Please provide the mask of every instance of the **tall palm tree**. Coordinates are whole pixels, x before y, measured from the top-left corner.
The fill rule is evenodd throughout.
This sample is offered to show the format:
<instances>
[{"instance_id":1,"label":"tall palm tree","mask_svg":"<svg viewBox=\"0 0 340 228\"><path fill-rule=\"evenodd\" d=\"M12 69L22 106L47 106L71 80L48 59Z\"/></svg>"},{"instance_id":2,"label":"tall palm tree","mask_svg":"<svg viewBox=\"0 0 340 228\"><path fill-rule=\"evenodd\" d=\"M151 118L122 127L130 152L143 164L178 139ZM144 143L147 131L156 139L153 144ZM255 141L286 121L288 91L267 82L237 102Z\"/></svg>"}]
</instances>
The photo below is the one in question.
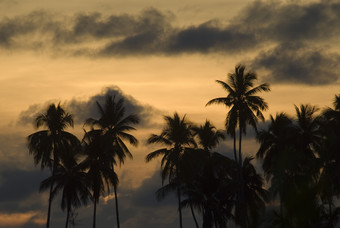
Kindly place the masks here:
<instances>
[{"instance_id":1,"label":"tall palm tree","mask_svg":"<svg viewBox=\"0 0 340 228\"><path fill-rule=\"evenodd\" d=\"M139 119L136 114L132 114L126 115L124 104L124 99L122 98L116 101L115 96L107 96L104 106L103 106L97 102L97 105L100 116L99 119L90 118L86 120L85 124L91 126L93 130L101 131L101 135L106 139L104 141L107 152L120 164L124 163L126 156L130 158L133 157L130 151L123 140L127 140L132 146L137 146L138 140L132 135L129 132L136 129L130 125L139 124ZM116 209L117 227L120 228L119 216L118 203L117 184L114 185L115 203ZM114 168L115 162L111 162L111 168L114 173Z\"/></svg>"},{"instance_id":2,"label":"tall palm tree","mask_svg":"<svg viewBox=\"0 0 340 228\"><path fill-rule=\"evenodd\" d=\"M178 202L179 218L180 228L183 227L182 223L181 198L181 178L182 170L180 170L181 164L185 155L186 149L197 145L193 137L192 124L186 120L185 115L182 119L176 112L173 117L169 116L165 116L164 119L166 123L159 135L153 134L148 139L148 144L160 144L166 147L157 150L150 153L146 156L146 162L148 162L155 158L159 156L163 156L161 161L162 173L162 182L168 177L169 183L176 183L176 187Z\"/></svg>"},{"instance_id":3,"label":"tall palm tree","mask_svg":"<svg viewBox=\"0 0 340 228\"><path fill-rule=\"evenodd\" d=\"M222 104L230 108L226 118L226 124L227 133L231 134L235 137L237 125L239 130L239 153L237 158L235 155L235 160L238 161L241 167L243 161L241 151L242 134L246 134L246 128L247 124L251 125L256 131L258 119L265 120L262 111L266 110L268 106L264 99L255 95L257 93L271 91L267 82L254 87L254 81L258 80L255 72L245 72L245 66L241 65L237 65L235 68L235 72L229 73L226 81L215 80L229 93L226 97L215 98L209 101L206 105L217 104Z\"/></svg>"},{"instance_id":4,"label":"tall palm tree","mask_svg":"<svg viewBox=\"0 0 340 228\"><path fill-rule=\"evenodd\" d=\"M255 72L245 72L245 66L241 65L237 65L234 72L229 74L228 75L227 81L216 80L229 94L225 97L214 98L205 105L218 104L222 104L230 108L230 110L227 115L225 125L226 125L227 133L234 137L234 152L235 160L239 165L239 172L240 186L243 186L242 164L243 162L241 149L242 141L242 134L246 134L246 130L247 124L251 125L256 131L258 120L265 120L262 111L266 110L268 106L264 99L254 94L257 94L255 93L271 91L267 82L254 87L254 83L257 79ZM238 125L239 135L238 158L236 152L236 129ZM244 206L244 190L240 188L239 203ZM244 218L240 221L246 221Z\"/></svg>"},{"instance_id":5,"label":"tall palm tree","mask_svg":"<svg viewBox=\"0 0 340 228\"><path fill-rule=\"evenodd\" d=\"M72 210L81 206L82 205L86 205L90 199L91 194L88 187L89 187L88 179L86 174L73 158L70 158L68 161L58 165L56 168L54 176L49 177L43 181L40 186L40 190L44 190L51 186L53 182L55 185L52 192L53 199L61 190L62 194L61 205L62 210L67 210L67 214L66 219L65 228L67 228L69 223L69 217Z\"/></svg>"},{"instance_id":6,"label":"tall palm tree","mask_svg":"<svg viewBox=\"0 0 340 228\"><path fill-rule=\"evenodd\" d=\"M83 139L85 159L79 165L82 170L87 170L88 179L89 179L92 192L92 197L94 201L93 220L93 228L97 227L96 226L96 210L99 199L101 195L104 195L105 191L110 192L110 186L118 186L118 177L112 168L112 165L116 164L115 160L112 156L111 151L107 149L107 138L103 136L101 130L91 130L93 131L86 132Z\"/></svg>"},{"instance_id":7,"label":"tall palm tree","mask_svg":"<svg viewBox=\"0 0 340 228\"><path fill-rule=\"evenodd\" d=\"M60 105L51 104L47 109L46 112L40 114L36 117L35 122L36 128L45 127L46 130L38 131L28 136L28 145L29 153L34 155L34 162L37 166L40 162L41 169L48 167L51 169L53 178L57 165L61 162L68 152L72 151L76 147L80 145L80 143L76 136L70 133L65 131L68 126L73 127L73 119L72 115L66 112ZM52 181L50 188L48 207L47 220L46 227L49 228L52 199L52 192L54 183Z\"/></svg>"}]
</instances>

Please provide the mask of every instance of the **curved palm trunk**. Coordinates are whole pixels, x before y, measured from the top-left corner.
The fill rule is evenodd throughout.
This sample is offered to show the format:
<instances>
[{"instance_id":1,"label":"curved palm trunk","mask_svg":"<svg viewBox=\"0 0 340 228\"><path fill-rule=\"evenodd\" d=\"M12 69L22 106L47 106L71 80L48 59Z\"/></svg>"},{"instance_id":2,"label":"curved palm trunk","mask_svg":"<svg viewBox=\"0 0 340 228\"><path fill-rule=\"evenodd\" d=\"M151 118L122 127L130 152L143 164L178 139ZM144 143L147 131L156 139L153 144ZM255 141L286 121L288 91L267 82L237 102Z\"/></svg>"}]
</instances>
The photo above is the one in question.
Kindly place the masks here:
<instances>
[{"instance_id":1,"label":"curved palm trunk","mask_svg":"<svg viewBox=\"0 0 340 228\"><path fill-rule=\"evenodd\" d=\"M96 226L96 211L97 199L95 196L94 199L95 197L94 201L94 205L93 220L93 228L97 227Z\"/></svg>"},{"instance_id":2,"label":"curved palm trunk","mask_svg":"<svg viewBox=\"0 0 340 228\"><path fill-rule=\"evenodd\" d=\"M190 202L189 206L190 205L191 212L196 226L196 228L199 228L199 226L196 218L192 204Z\"/></svg>"},{"instance_id":3,"label":"curved palm trunk","mask_svg":"<svg viewBox=\"0 0 340 228\"><path fill-rule=\"evenodd\" d=\"M120 228L119 216L118 205L118 201L117 190L117 186L114 187L115 201L116 213L117 227L118 228Z\"/></svg>"}]
</instances>

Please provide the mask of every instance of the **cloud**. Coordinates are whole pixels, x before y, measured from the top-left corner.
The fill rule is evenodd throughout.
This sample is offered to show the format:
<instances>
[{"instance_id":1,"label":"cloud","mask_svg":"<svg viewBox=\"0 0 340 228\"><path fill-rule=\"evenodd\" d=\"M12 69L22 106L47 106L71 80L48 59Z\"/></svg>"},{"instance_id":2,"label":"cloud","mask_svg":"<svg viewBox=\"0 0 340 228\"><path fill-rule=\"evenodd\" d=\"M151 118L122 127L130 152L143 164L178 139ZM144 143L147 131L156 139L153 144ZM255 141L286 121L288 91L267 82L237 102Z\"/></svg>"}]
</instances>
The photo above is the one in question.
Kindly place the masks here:
<instances>
[{"instance_id":1,"label":"cloud","mask_svg":"<svg viewBox=\"0 0 340 228\"><path fill-rule=\"evenodd\" d=\"M296 42L290 42L281 44L270 50L261 52L252 62L252 67L255 69L265 69L268 73L265 79L266 81L276 83L296 83L314 85L321 85L335 83L339 80L340 60L340 54L329 52L323 48L319 48L302 43Z\"/></svg>"},{"instance_id":2,"label":"cloud","mask_svg":"<svg viewBox=\"0 0 340 228\"><path fill-rule=\"evenodd\" d=\"M104 88L101 93L92 96L86 100L81 100L77 98L73 98L72 100L63 101L62 105L67 112L73 115L76 124L84 124L85 120L89 118L99 118L98 106L96 102L103 106L105 103L106 95L115 96L116 100L123 98L126 115L133 114L137 114L140 118L141 122L139 125L147 126L150 122L152 118L153 114L158 114L161 112L151 106L142 104L137 101L134 97L125 94L119 87L115 86ZM20 113L17 123L22 125L29 124L33 123L36 116L40 113L44 112L47 106L53 103L58 103L58 101L50 101L43 104L34 104L30 106L25 110Z\"/></svg>"},{"instance_id":3,"label":"cloud","mask_svg":"<svg viewBox=\"0 0 340 228\"><path fill-rule=\"evenodd\" d=\"M148 8L135 15L126 14L112 15L105 15L99 12L79 13L72 16L59 15L44 11L36 11L29 14L9 18L5 18L0 21L0 47L9 49L48 50L57 55L84 55L90 57L103 57L141 55L174 55L186 53L233 53L254 50L270 43L285 43L293 40L297 42L301 41L316 42L334 39L340 35L340 3L335 1L322 1L305 4L297 3L287 3L267 1L255 1L242 10L239 15L231 20L227 24L218 19L212 19L201 24L184 27L175 26L175 16L172 12L158 10L154 8Z\"/></svg>"},{"instance_id":4,"label":"cloud","mask_svg":"<svg viewBox=\"0 0 340 228\"><path fill-rule=\"evenodd\" d=\"M286 42L293 40L326 40L340 35L340 3L337 1L324 1L302 4L294 2L290 3L285 3L278 1L255 1L242 10L238 17L234 18L234 26L238 26L240 30L245 30L257 35L262 39L272 41Z\"/></svg>"}]
</instances>

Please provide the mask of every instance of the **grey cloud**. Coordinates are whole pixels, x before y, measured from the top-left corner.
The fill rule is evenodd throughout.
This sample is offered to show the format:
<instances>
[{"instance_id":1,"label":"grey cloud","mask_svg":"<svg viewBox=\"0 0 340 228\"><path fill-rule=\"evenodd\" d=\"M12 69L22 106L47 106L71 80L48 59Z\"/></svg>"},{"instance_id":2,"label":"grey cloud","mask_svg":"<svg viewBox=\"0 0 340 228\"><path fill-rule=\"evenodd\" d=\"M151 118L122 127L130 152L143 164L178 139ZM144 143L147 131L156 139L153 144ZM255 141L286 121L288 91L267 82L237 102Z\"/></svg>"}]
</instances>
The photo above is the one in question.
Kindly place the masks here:
<instances>
[{"instance_id":1,"label":"grey cloud","mask_svg":"<svg viewBox=\"0 0 340 228\"><path fill-rule=\"evenodd\" d=\"M124 94L120 88L116 86L106 87L100 94L95 95L91 97L87 100L80 100L76 98L68 101L64 101L62 104L67 112L72 114L74 118L76 124L83 124L87 118L99 118L98 107L96 102L102 105L105 103L105 99L107 95L116 96L116 100L123 98L126 115L133 114L137 114L140 118L141 122L140 125L147 126L150 124L151 118L154 114L159 113L159 111L151 106L142 104L138 102L135 98L129 95ZM59 103L54 101L50 101L43 104L37 104L31 105L28 109L21 112L18 119L17 124L32 124L37 114L43 112L48 105L52 103Z\"/></svg>"},{"instance_id":2,"label":"grey cloud","mask_svg":"<svg viewBox=\"0 0 340 228\"><path fill-rule=\"evenodd\" d=\"M305 4L295 3L284 3L277 1L256 1L244 9L240 16L234 19L234 26L238 27L242 30L248 31L258 36L265 41L274 41L285 42L293 40L318 40L329 39L332 37L340 35L340 3L335 1L323 1Z\"/></svg>"},{"instance_id":3,"label":"grey cloud","mask_svg":"<svg viewBox=\"0 0 340 228\"><path fill-rule=\"evenodd\" d=\"M137 15L122 14L118 15L104 15L98 12L78 14L70 17L64 17L40 11L26 15L2 19L0 23L0 46L7 48L22 47L31 48L36 47L49 48L54 52L71 54L75 55L100 56L144 55L157 54L171 55L185 53L229 53L252 50L269 42L307 41L314 42L328 40L340 35L340 2L324 1L305 4L272 2L273 1L255 1L247 7L236 17L227 24L223 24L218 20L213 20L197 25L186 27L174 27L175 15L170 12L163 12L153 8L146 9ZM28 36L24 44L16 38ZM37 33L41 39L35 40L28 37L36 37ZM98 45L86 45L94 41Z\"/></svg>"},{"instance_id":4,"label":"grey cloud","mask_svg":"<svg viewBox=\"0 0 340 228\"><path fill-rule=\"evenodd\" d=\"M254 59L252 64L254 69L263 69L269 72L266 78L266 80L270 82L297 83L313 85L318 85L336 83L339 78L340 63L340 54L336 53L331 53L323 48L316 48L316 47L301 43L289 42L291 43L284 43L266 52L262 52Z\"/></svg>"}]
</instances>

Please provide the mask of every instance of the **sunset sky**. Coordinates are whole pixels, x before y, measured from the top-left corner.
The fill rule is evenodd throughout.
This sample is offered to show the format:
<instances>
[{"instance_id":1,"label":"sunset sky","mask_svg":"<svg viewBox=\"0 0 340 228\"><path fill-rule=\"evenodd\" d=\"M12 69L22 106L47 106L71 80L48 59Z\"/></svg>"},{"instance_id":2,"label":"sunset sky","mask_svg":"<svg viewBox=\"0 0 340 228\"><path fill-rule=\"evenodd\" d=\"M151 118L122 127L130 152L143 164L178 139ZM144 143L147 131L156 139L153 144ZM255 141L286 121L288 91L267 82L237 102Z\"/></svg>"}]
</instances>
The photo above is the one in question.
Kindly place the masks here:
<instances>
[{"instance_id":1,"label":"sunset sky","mask_svg":"<svg viewBox=\"0 0 340 228\"><path fill-rule=\"evenodd\" d=\"M74 115L76 123L73 129L68 129L81 139L84 119L97 116L95 101L103 102L106 93L125 98L128 111L140 114L142 122L133 133L140 142L137 148L130 147L134 157L117 170L120 179L119 194L122 227L136 228L159 227L165 228L176 227L178 223L176 202L170 197L158 203L153 194L161 185L158 161L145 164L145 155L158 147L148 146L145 142L150 133L160 133L163 115L172 115L175 111L200 125L208 118L222 130L227 109L222 106L204 106L210 99L227 95L214 80L224 80L237 64L243 64L258 75L258 83L268 82L272 91L261 95L268 102L269 110L265 113L265 117L282 111L294 115L294 105L309 103L322 108L332 105L334 95L340 93L340 2L335 0L313 1L289 0L285 1L189 0L178 1L148 0L74 0L62 1L40 0L0 0L0 128L0 227L44 227L46 215L48 194L38 192L40 182L51 173L47 170L42 172L39 167L35 167L26 145L26 137L37 130L32 126L35 115L46 108L49 103L61 103L66 110ZM98 227L115 227L114 198L109 196L100 201L98 209ZM51 228L63 227L66 215L60 208L60 201L56 199L52 207ZM93 204L79 210L76 220L79 227L91 227ZM254 155L258 146L250 137L245 143L245 154ZM221 153L229 154L229 139L218 148ZM184 227L192 227L194 223L186 210Z\"/></svg>"}]
</instances>

